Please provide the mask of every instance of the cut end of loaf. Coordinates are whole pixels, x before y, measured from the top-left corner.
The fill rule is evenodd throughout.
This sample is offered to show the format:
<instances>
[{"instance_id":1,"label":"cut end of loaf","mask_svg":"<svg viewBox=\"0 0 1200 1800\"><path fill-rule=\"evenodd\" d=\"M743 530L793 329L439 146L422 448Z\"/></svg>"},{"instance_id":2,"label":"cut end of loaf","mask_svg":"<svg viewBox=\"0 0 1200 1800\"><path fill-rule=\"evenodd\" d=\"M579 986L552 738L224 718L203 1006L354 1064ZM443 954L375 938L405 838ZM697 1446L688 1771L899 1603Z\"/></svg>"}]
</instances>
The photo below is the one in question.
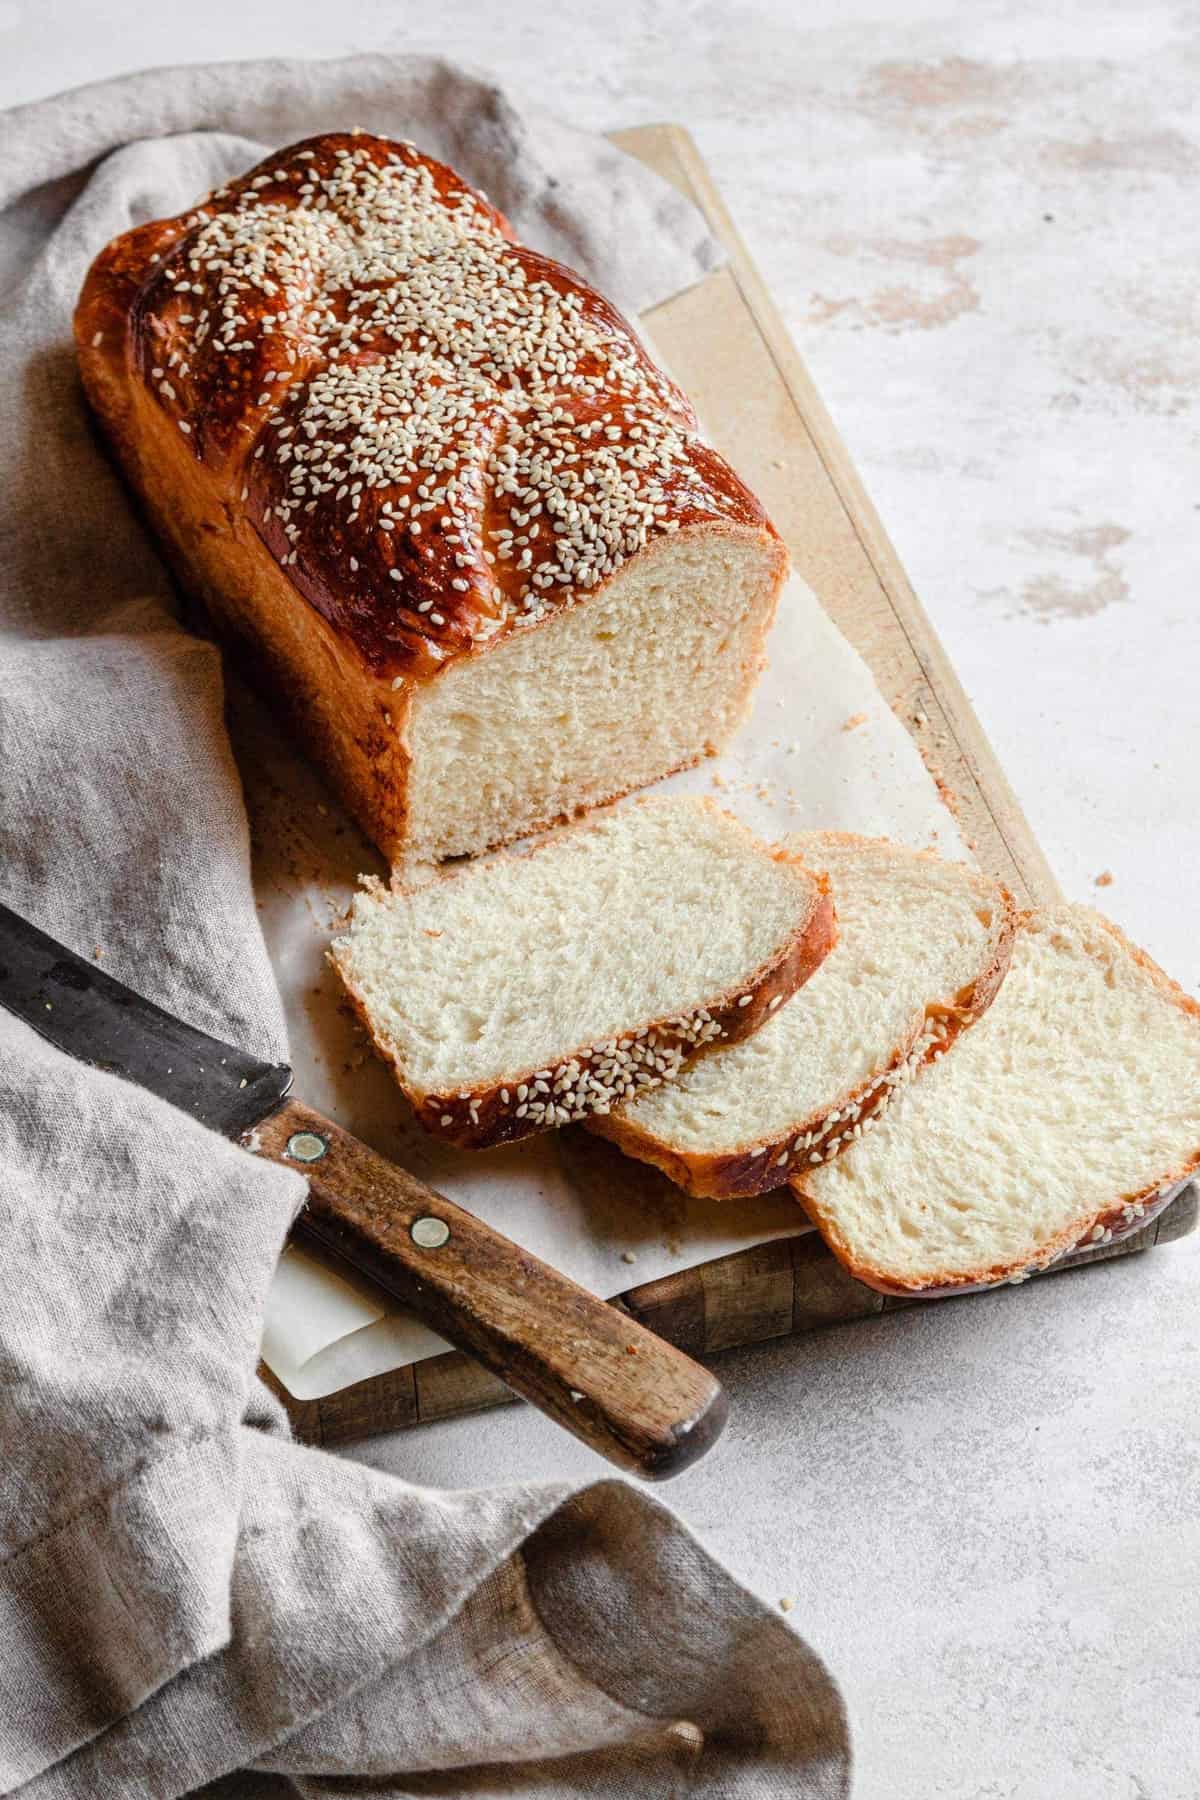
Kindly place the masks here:
<instances>
[{"instance_id":1,"label":"cut end of loaf","mask_svg":"<svg viewBox=\"0 0 1200 1800\"><path fill-rule=\"evenodd\" d=\"M807 1211L851 1274L884 1292L928 1298L1021 1279L1067 1253L1140 1230L1200 1165L1200 1008L1112 926L1084 907L1062 907L1021 916L1009 974L988 1014L943 1061L926 1070L869 1135L834 1163L792 1178Z\"/></svg>"},{"instance_id":2,"label":"cut end of loaf","mask_svg":"<svg viewBox=\"0 0 1200 1800\"><path fill-rule=\"evenodd\" d=\"M411 891L368 890L356 899L350 931L330 954L367 1029L427 1128L463 1148L481 1149L581 1119L674 1076L705 1046L748 1036L812 974L837 938L829 889L790 855L769 850L711 801L683 798L637 801L555 834L526 854L504 854L476 862Z\"/></svg>"},{"instance_id":3,"label":"cut end of loaf","mask_svg":"<svg viewBox=\"0 0 1200 1800\"><path fill-rule=\"evenodd\" d=\"M668 1088L636 1098L589 1124L628 1153L656 1165L684 1190L697 1196L727 1199L747 1197L781 1186L796 1171L820 1165L851 1147L924 1063L939 1057L990 1005L1008 967L1015 911L1005 890L972 868L888 842L834 833L810 833L788 839L788 848L831 880L840 941L813 981L773 1015L760 1033L736 1049L719 1046L702 1056Z\"/></svg>"},{"instance_id":4,"label":"cut end of loaf","mask_svg":"<svg viewBox=\"0 0 1200 1800\"><path fill-rule=\"evenodd\" d=\"M606 804L723 749L749 710L788 563L784 548L767 528L711 523L688 527L655 542L575 606L455 664L415 693L403 730L411 760L403 835L391 849L430 862L505 845Z\"/></svg>"}]
</instances>

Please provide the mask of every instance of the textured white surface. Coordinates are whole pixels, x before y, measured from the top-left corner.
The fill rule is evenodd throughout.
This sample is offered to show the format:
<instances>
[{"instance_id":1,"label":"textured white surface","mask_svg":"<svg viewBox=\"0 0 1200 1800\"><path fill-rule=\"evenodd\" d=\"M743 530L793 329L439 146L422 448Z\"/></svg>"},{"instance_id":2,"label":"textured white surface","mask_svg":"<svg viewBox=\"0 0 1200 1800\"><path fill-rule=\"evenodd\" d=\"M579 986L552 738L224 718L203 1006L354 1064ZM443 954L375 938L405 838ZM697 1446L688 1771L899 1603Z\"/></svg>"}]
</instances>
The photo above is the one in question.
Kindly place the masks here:
<instances>
[{"instance_id":1,"label":"textured white surface","mask_svg":"<svg viewBox=\"0 0 1200 1800\"><path fill-rule=\"evenodd\" d=\"M358 0L167 8L5 0L0 7L0 102L21 100L109 72L178 59L430 47L486 65L596 128L674 117L691 127L757 258L1054 866L1074 899L1110 870L1102 904L1193 991L1200 982L1193 888L1200 865L1200 754L1192 703L1200 627L1195 601L1200 123L1200 18L1194 8L1119 0L983 0L958 8L923 0L755 0L750 4L593 0L555 11L539 0L445 0L435 8ZM1195 1240L1161 1254L725 1358L735 1415L727 1445L668 1494L743 1577L783 1597L843 1678L858 1734L858 1800L1188 1800L1200 1792L1195 1676L1200 1650L1200 1446L1196 1433L1200 1249ZM534 1416L509 1410L375 1444L368 1456L417 1480L474 1482L581 1467L585 1454Z\"/></svg>"}]
</instances>

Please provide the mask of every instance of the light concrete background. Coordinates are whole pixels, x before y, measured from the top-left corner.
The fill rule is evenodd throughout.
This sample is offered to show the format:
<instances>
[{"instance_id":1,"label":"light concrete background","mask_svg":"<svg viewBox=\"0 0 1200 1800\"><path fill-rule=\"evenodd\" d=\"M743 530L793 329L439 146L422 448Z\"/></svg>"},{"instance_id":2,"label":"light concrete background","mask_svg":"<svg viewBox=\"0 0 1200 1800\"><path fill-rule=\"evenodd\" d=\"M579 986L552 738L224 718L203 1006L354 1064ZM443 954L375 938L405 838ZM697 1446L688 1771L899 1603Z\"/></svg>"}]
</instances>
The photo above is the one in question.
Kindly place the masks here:
<instances>
[{"instance_id":1,"label":"light concrete background","mask_svg":"<svg viewBox=\"0 0 1200 1800\"><path fill-rule=\"evenodd\" d=\"M1200 987L1195 891L1200 868L1200 744L1192 698L1199 657L1197 383L1200 372L1200 8L1097 0L941 0L758 0L754 5L603 0L552 9L542 0L233 4L184 7L0 0L0 105L155 62L430 48L477 63L594 128L677 118L698 138L1056 870L1073 897L1096 899L1193 991ZM1195 1240L1148 1258L725 1358L735 1415L724 1447L665 1495L749 1584L780 1599L841 1675L856 1728L859 1800L1196 1800L1200 1790L1199 1246ZM371 1445L369 1458L417 1481L478 1483L597 1467L540 1419L513 1409Z\"/></svg>"}]
</instances>

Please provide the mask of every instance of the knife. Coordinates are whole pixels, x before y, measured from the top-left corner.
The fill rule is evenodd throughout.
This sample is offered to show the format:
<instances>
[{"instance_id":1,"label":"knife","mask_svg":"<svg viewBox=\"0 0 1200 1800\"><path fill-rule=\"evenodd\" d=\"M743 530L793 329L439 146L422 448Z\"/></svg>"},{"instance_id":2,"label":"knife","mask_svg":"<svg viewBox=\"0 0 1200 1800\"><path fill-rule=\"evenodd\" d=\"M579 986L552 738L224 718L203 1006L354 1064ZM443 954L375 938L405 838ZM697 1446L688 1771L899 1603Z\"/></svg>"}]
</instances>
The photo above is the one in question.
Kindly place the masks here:
<instances>
[{"instance_id":1,"label":"knife","mask_svg":"<svg viewBox=\"0 0 1200 1800\"><path fill-rule=\"evenodd\" d=\"M260 1156L297 1169L308 1177L308 1198L293 1226L295 1233L367 1275L423 1321L588 1445L619 1466L650 1479L670 1478L697 1460L719 1437L728 1409L723 1389L710 1373L613 1306L608 1305L290 1095L290 1067L265 1063L186 1024L69 950L0 903L0 1004L69 1056L132 1081Z\"/></svg>"}]
</instances>

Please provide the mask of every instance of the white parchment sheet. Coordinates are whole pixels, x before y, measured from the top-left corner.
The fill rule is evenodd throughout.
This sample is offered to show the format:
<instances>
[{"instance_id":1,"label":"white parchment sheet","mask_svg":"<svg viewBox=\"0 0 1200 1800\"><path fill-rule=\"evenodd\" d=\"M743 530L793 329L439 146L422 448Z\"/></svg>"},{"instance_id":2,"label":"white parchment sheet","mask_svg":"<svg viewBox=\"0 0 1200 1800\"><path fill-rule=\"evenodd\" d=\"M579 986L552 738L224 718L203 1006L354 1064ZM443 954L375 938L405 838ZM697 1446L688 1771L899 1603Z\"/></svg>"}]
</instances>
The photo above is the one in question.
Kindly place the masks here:
<instances>
[{"instance_id":1,"label":"white parchment sheet","mask_svg":"<svg viewBox=\"0 0 1200 1800\"><path fill-rule=\"evenodd\" d=\"M384 873L383 865L268 713L231 682L235 742L246 783L255 841L255 881L266 938L287 1007L297 1095L582 1284L603 1296L804 1227L786 1190L754 1200L725 1203L689 1199L660 1176L578 1127L486 1153L467 1153L438 1144L416 1125L400 1092L347 1012L324 952L363 872ZM870 671L796 577L783 593L753 714L726 755L662 783L663 789L710 794L765 838L813 828L856 830L964 856L958 831L906 731L881 698ZM283 1257L268 1300L262 1350L264 1360L296 1398L314 1398L445 1349L443 1341L403 1314L374 1287L293 1247Z\"/></svg>"}]
</instances>

